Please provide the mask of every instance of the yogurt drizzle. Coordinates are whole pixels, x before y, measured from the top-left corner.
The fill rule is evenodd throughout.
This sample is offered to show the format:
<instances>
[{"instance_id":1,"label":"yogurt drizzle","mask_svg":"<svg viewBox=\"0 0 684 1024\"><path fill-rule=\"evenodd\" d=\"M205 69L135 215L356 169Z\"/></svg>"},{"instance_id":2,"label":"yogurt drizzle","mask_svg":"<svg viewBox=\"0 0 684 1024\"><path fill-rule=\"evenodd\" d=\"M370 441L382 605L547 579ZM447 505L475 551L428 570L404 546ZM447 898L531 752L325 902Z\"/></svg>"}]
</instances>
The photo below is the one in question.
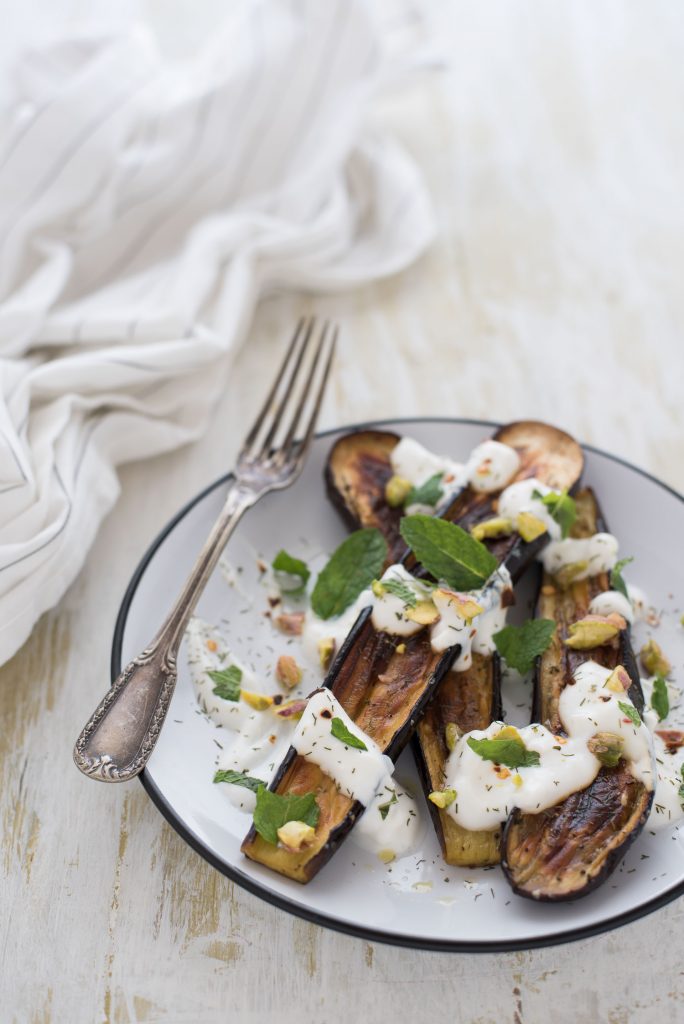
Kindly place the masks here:
<instances>
[{"instance_id":1,"label":"yogurt drizzle","mask_svg":"<svg viewBox=\"0 0 684 1024\"><path fill-rule=\"evenodd\" d=\"M518 729L521 738L528 750L537 751L541 757L538 765L510 770L498 770L492 762L483 759L467 744L468 737L494 739L504 725L497 721L484 730L475 730L460 737L446 765L445 788L456 790L457 796L447 811L459 825L472 830L493 830L500 826L515 806L526 812L535 813L560 803L571 794L586 788L598 774L601 764L587 746L587 742L596 732L608 732L619 735L623 744L623 753L632 774L649 790L653 789L656 776L651 733L642 721L637 727L619 707L619 702L632 706L627 693L617 694L605 686L611 671L590 660L574 672L574 683L563 688L559 703L559 715L567 736L556 736L540 723Z\"/></svg>"},{"instance_id":2,"label":"yogurt drizzle","mask_svg":"<svg viewBox=\"0 0 684 1024\"><path fill-rule=\"evenodd\" d=\"M452 492L469 485L476 491L486 493L500 490L517 473L520 466L520 459L516 450L509 446L493 440L487 440L474 448L465 464L455 462L447 457L434 454L410 437L403 437L389 455L394 474L407 480L415 487L419 487L439 473L442 477L442 494ZM405 510L410 514L420 511L432 512L433 508L413 504Z\"/></svg>"},{"instance_id":3,"label":"yogurt drizzle","mask_svg":"<svg viewBox=\"0 0 684 1024\"><path fill-rule=\"evenodd\" d=\"M330 690L320 689L311 696L290 742L299 755L318 765L333 780L344 795L363 804L365 810L357 825L355 834L361 836L361 845L374 850L385 850L400 857L415 844L418 830L419 818L414 800L398 786L393 777L394 766L390 758L383 754L380 748L347 714ZM366 750L348 745L334 736L331 730L332 722L336 718L341 720L348 731L365 745Z\"/></svg>"}]
</instances>

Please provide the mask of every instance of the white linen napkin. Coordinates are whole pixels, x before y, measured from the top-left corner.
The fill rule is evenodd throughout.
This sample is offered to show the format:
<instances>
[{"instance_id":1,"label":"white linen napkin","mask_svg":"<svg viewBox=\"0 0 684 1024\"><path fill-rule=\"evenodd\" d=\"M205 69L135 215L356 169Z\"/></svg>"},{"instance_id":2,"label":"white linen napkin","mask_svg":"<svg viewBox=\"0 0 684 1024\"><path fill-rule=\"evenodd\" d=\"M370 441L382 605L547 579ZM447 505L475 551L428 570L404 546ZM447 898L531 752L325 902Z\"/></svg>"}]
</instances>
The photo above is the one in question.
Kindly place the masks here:
<instances>
[{"instance_id":1,"label":"white linen napkin","mask_svg":"<svg viewBox=\"0 0 684 1024\"><path fill-rule=\"evenodd\" d=\"M168 450L199 436L224 385L233 353L245 338L257 300L272 288L347 289L402 268L416 258L433 236L433 219L424 187L410 159L389 139L370 132L363 115L384 72L380 41L362 3L349 0L231 0L228 16L193 60L164 62L150 32L141 27L60 39L20 56L13 68L0 161L0 663L17 651L41 613L55 604L78 572L101 521L118 496L117 464Z\"/></svg>"}]
</instances>

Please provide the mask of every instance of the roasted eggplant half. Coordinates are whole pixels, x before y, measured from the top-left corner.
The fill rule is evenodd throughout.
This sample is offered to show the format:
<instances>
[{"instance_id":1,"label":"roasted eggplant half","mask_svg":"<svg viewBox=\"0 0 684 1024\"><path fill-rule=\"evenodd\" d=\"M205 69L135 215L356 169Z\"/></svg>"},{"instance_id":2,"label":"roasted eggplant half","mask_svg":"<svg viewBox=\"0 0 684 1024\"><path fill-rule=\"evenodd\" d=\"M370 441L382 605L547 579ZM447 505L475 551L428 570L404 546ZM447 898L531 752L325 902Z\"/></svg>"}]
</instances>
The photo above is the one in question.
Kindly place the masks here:
<instances>
[{"instance_id":1,"label":"roasted eggplant half","mask_svg":"<svg viewBox=\"0 0 684 1024\"><path fill-rule=\"evenodd\" d=\"M454 724L463 732L485 727L501 716L500 665L498 655L474 655L472 667L462 672L450 672L440 685L419 723L413 745L425 795L442 788L444 771L449 752L446 737L448 725ZM377 511L385 506L384 487L391 474L389 434L380 435L386 458L384 474L362 468L376 465L379 448L377 431L363 431L343 437L334 445L329 457L326 475L329 494L352 527L375 525L382 529L393 552L400 552L399 517L380 519ZM578 481L584 465L580 447L569 435L547 424L531 421L521 421L501 427L492 438L515 448L520 456L520 468L515 480L535 476L550 487L560 490L572 488ZM447 812L427 801L445 859L449 864L474 867L496 863L500 860L500 831L468 831L456 824ZM483 494L466 487L450 501L442 512L445 518L467 528L495 514L496 493ZM547 534L527 544L517 534L484 542L501 563L505 563L515 581L548 540Z\"/></svg>"},{"instance_id":2,"label":"roasted eggplant half","mask_svg":"<svg viewBox=\"0 0 684 1024\"><path fill-rule=\"evenodd\" d=\"M403 640L400 653L396 650L399 638L375 630L367 610L360 616L340 651L325 681L346 712L381 748L392 760L396 759L408 740L427 701L449 668L458 648L452 648L441 655L433 653L427 628ZM297 852L269 843L252 828L243 842L242 849L246 856L302 883L308 882L330 858L364 809L362 804L341 794L333 781L321 768L290 749L269 788L279 794L300 795L314 792L320 812L314 839L305 849Z\"/></svg>"},{"instance_id":3,"label":"roasted eggplant half","mask_svg":"<svg viewBox=\"0 0 684 1024\"><path fill-rule=\"evenodd\" d=\"M514 810L504 828L502 867L516 894L540 901L570 901L588 894L606 879L641 830L651 807L654 794L632 775L623 759L614 768L602 767L593 783L555 806L535 815ZM590 659L610 669L622 663L632 680L628 695L640 712L644 709L638 670L630 642L629 627L621 631L615 642L586 650L573 650L564 644L571 625L587 614L591 598L610 588L607 572L562 586L557 578L543 573L537 606L537 616L555 620L558 627L549 647L537 662L533 721L539 721L555 733L564 732L559 716L559 696L579 666ZM576 496L578 515L571 536L586 537L605 529L595 497L588 488Z\"/></svg>"}]
</instances>

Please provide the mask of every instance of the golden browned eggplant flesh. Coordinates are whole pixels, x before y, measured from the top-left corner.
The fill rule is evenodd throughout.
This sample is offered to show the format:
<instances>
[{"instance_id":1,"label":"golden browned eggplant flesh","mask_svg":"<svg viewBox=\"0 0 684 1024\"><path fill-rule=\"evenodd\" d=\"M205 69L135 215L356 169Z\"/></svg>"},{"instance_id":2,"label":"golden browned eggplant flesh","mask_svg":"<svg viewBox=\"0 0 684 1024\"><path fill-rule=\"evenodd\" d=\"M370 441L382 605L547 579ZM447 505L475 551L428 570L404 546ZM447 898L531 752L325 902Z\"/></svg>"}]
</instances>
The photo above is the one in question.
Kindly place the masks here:
<instances>
[{"instance_id":1,"label":"golden browned eggplant flesh","mask_svg":"<svg viewBox=\"0 0 684 1024\"><path fill-rule=\"evenodd\" d=\"M394 760L403 749L427 700L449 667L454 653L453 649L442 655L433 653L427 629L423 630L398 645L396 638L375 630L370 619L366 619L355 627L355 634L332 669L333 678L326 681L337 700L354 722ZM242 845L242 850L248 857L300 882L308 882L330 858L363 811L363 805L341 794L332 779L321 768L291 750L270 788L279 794L298 795L314 793L319 810L319 817L312 843L298 851L269 843L252 827Z\"/></svg>"},{"instance_id":2,"label":"golden browned eggplant flesh","mask_svg":"<svg viewBox=\"0 0 684 1024\"><path fill-rule=\"evenodd\" d=\"M553 807L536 814L514 811L509 817L504 834L503 869L510 883L517 894L541 901L568 901L586 895L607 878L645 824L654 794L630 772L623 758L613 767L602 767L592 784ZM535 706L533 718L554 732L563 733L558 706L563 688L573 684L573 675L579 666L591 660L611 670L622 664L629 675L629 696L638 709L644 708L639 679L627 625L611 642L576 650L566 645L573 624L587 616L592 598L610 587L607 573L564 584L556 577L544 573L537 606L537 616L554 620L558 625L551 644L540 658L535 679ZM603 527L595 497L589 489L576 496L578 514L572 536L589 537Z\"/></svg>"}]
</instances>

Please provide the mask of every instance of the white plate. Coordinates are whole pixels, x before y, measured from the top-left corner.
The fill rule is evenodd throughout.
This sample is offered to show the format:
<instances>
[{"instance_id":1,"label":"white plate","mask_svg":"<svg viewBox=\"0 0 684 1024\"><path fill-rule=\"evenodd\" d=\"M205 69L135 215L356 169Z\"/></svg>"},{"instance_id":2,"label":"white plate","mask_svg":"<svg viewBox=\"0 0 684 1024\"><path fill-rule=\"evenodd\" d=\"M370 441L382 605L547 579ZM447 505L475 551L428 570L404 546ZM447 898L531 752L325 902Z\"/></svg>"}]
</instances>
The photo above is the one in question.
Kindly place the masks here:
<instances>
[{"instance_id":1,"label":"white plate","mask_svg":"<svg viewBox=\"0 0 684 1024\"><path fill-rule=\"evenodd\" d=\"M312 882L304 887L245 859L239 849L250 819L231 805L212 779L216 752L214 726L198 711L182 650L178 684L164 730L141 781L169 822L197 852L241 886L284 909L315 922L373 940L438 950L488 951L548 945L601 932L648 913L684 892L684 830L644 831L610 879L594 893L574 904L534 904L512 894L499 869L463 870L445 865L426 812L419 851L386 867L355 845L352 834ZM676 595L684 595L684 568L676 556L684 530L684 498L647 474L602 452L587 447L584 482L595 487L611 530L619 536L622 552L636 556L629 578L644 588L654 604L665 612L658 635L679 674L684 660L684 637ZM112 660L112 676L149 641L166 611L169 597L177 592L222 504L228 476L201 493L177 515L152 545L131 581L116 623ZM241 588L257 592L256 550L269 561L280 547L299 552L303 540L330 553L347 533L325 495L321 474L330 445L345 429L318 436L303 475L293 488L266 497L244 518L226 552L232 563L242 563ZM239 614L242 599L217 570L200 602L199 614L210 622L229 621L235 654L265 670L274 634L258 605L252 615ZM494 426L477 420L407 420L373 424L413 436L430 448L462 459ZM400 760L400 777L420 793L409 749Z\"/></svg>"}]
</instances>

